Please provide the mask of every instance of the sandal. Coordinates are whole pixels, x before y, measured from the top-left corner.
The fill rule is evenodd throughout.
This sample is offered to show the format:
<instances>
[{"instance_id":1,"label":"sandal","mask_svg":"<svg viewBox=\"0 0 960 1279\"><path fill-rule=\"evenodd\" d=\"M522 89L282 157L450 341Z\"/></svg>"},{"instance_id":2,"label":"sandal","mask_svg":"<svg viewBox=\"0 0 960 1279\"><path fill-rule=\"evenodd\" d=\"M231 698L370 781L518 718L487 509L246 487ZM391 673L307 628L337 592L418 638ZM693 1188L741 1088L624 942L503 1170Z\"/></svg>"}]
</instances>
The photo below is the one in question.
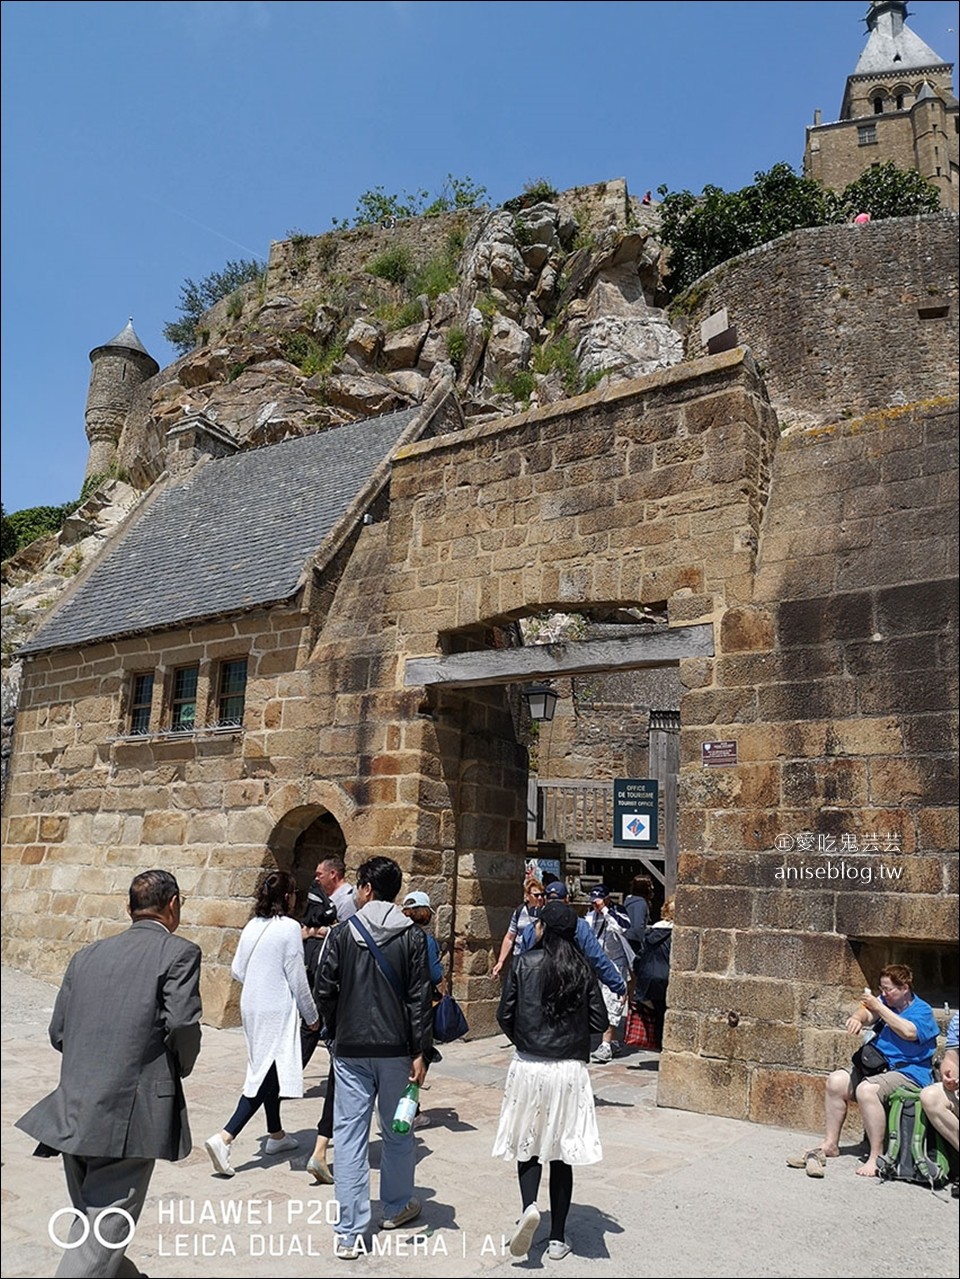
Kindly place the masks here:
<instances>
[{"instance_id":1,"label":"sandal","mask_svg":"<svg viewBox=\"0 0 960 1279\"><path fill-rule=\"evenodd\" d=\"M823 1177L826 1163L826 1158L821 1147L804 1150L799 1156L789 1158L785 1161L788 1167L806 1170L807 1176L816 1177Z\"/></svg>"}]
</instances>

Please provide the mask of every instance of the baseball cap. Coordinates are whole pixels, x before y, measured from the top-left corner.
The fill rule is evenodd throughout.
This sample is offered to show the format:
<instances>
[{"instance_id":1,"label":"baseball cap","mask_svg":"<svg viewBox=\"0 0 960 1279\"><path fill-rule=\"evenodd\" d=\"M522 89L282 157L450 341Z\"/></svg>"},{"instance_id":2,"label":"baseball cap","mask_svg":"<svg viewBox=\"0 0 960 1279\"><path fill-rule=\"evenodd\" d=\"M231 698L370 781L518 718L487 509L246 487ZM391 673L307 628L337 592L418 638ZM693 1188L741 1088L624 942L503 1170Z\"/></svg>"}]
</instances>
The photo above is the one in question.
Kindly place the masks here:
<instances>
[{"instance_id":1,"label":"baseball cap","mask_svg":"<svg viewBox=\"0 0 960 1279\"><path fill-rule=\"evenodd\" d=\"M568 896L568 892L566 884L561 880L555 880L545 886L545 896L548 901L552 899L561 900L566 900Z\"/></svg>"},{"instance_id":2,"label":"baseball cap","mask_svg":"<svg viewBox=\"0 0 960 1279\"><path fill-rule=\"evenodd\" d=\"M598 883L590 892L590 900L604 899L610 896L608 888L604 885Z\"/></svg>"},{"instance_id":3,"label":"baseball cap","mask_svg":"<svg viewBox=\"0 0 960 1279\"><path fill-rule=\"evenodd\" d=\"M432 910L430 898L428 894L422 891L414 891L407 894L402 903L402 908L425 907Z\"/></svg>"}]
</instances>

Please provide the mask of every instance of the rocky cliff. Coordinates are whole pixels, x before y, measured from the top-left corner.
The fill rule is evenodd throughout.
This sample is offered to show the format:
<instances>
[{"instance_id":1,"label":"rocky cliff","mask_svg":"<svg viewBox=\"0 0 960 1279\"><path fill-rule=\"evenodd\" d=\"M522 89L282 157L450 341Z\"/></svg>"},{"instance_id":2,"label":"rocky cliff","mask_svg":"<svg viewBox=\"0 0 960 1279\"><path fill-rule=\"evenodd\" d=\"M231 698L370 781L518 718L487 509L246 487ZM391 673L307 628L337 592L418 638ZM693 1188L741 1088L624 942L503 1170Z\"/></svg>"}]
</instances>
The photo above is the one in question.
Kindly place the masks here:
<instances>
[{"instance_id":1,"label":"rocky cliff","mask_svg":"<svg viewBox=\"0 0 960 1279\"><path fill-rule=\"evenodd\" d=\"M60 535L32 544L3 565L3 716L6 753L19 689L19 665L13 655L167 467L167 431L189 413L200 413L250 448L382 413L423 400L443 376L455 379L464 416L477 421L564 399L601 383L626 380L680 361L683 343L663 312L665 267L655 206L630 195L622 179L557 193L539 189L495 210L469 209L311 236L298 234L272 244L265 279L246 285L207 312L197 330L197 346L140 386L120 436L116 464L125 481L110 481L68 520Z\"/></svg>"}]
</instances>

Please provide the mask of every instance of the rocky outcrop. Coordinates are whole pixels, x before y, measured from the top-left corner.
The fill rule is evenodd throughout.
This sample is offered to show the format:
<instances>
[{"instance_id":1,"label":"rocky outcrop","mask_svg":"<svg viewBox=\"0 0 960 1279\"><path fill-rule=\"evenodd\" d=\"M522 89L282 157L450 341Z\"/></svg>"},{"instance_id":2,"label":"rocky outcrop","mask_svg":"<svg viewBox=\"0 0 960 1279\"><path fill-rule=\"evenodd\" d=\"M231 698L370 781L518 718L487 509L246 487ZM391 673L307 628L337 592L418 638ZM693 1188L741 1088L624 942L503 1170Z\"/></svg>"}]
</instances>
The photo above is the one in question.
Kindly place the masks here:
<instances>
[{"instance_id":1,"label":"rocky outcrop","mask_svg":"<svg viewBox=\"0 0 960 1279\"><path fill-rule=\"evenodd\" d=\"M28 547L5 568L12 606L4 615L6 652L16 647L133 501L165 471L167 430L185 416L201 414L246 447L257 447L420 402L444 376L455 377L465 418L481 420L564 399L602 379L616 382L674 363L681 357L680 342L662 313L664 257L657 236L657 209L631 198L623 179L553 194L538 190L495 210L465 210L383 226L365 226L314 237L299 235L272 245L266 281L247 284L207 312L200 326L201 345L141 385L118 444L118 462L135 487L107 487L67 521L59 537Z\"/></svg>"}]
</instances>

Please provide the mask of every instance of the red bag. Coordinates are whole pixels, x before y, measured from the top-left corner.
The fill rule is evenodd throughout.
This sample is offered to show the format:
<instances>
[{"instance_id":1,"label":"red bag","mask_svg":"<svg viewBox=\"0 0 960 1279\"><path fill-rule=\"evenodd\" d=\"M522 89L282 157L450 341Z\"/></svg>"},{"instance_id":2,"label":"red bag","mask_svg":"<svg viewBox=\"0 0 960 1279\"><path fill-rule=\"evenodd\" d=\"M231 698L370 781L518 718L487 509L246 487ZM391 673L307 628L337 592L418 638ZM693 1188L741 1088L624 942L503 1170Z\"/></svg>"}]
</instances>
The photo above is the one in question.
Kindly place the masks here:
<instances>
[{"instance_id":1,"label":"red bag","mask_svg":"<svg viewBox=\"0 0 960 1279\"><path fill-rule=\"evenodd\" d=\"M656 1043L653 1012L642 1006L630 1008L627 1016L623 1040L626 1045L656 1051L660 1051L660 1045Z\"/></svg>"}]
</instances>

